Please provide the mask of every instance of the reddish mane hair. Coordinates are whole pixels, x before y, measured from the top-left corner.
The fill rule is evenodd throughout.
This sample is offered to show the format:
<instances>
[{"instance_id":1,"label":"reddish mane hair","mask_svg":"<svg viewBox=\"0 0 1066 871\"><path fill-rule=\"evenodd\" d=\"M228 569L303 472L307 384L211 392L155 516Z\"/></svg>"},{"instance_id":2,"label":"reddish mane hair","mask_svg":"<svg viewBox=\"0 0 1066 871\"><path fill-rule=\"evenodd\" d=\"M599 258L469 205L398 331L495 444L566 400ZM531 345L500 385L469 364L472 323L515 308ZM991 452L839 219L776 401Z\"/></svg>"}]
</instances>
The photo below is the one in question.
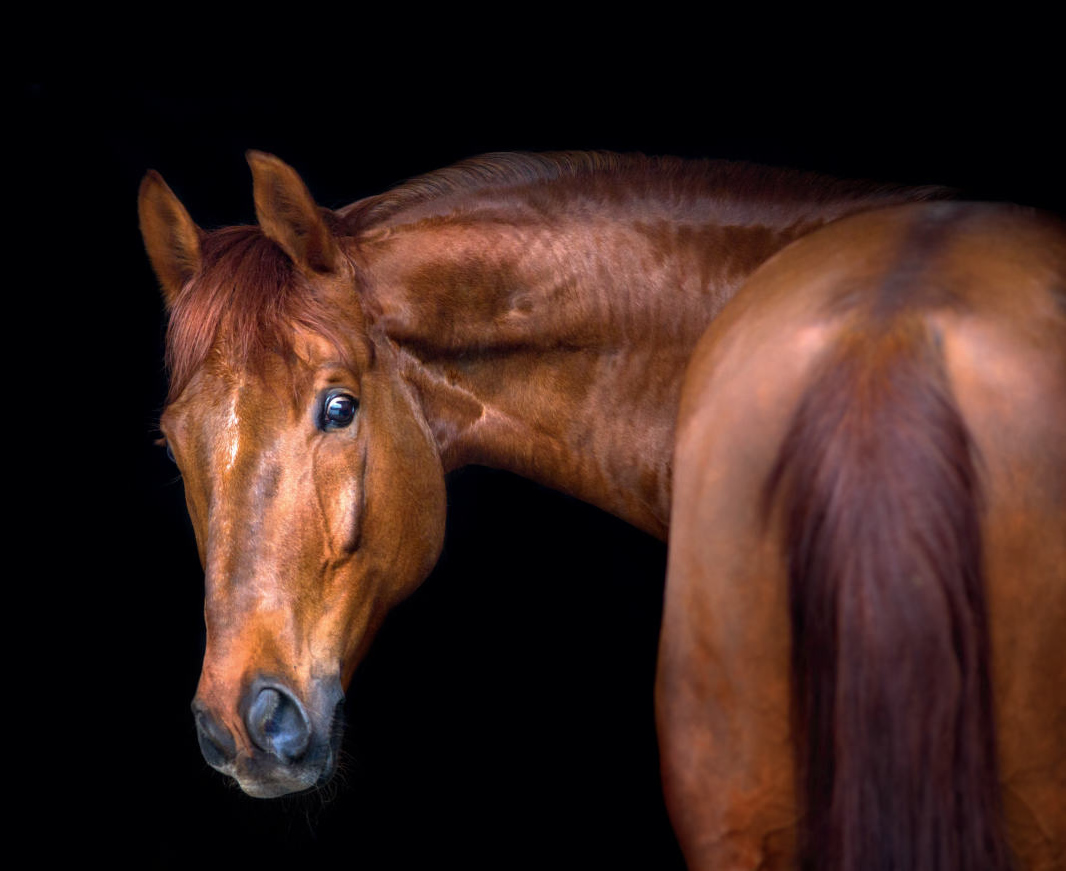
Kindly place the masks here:
<instances>
[{"instance_id":1,"label":"reddish mane hair","mask_svg":"<svg viewBox=\"0 0 1066 871\"><path fill-rule=\"evenodd\" d=\"M256 226L237 226L206 233L201 241L201 269L182 291L171 309L166 342L166 360L170 378L168 402L172 402L185 390L193 376L215 348L235 367L261 370L268 354L291 358L295 328L302 327L321 335L334 343L342 357L347 357L339 333L333 328L331 309L317 297L310 281L296 268L285 252Z\"/></svg>"},{"instance_id":2,"label":"reddish mane hair","mask_svg":"<svg viewBox=\"0 0 1066 871\"><path fill-rule=\"evenodd\" d=\"M547 153L492 153L468 159L410 180L382 194L357 201L337 212L345 231L352 235L413 217L424 218L454 211L460 198L490 190L513 195L536 184L542 196L561 190L556 183L566 182L565 192L573 196L585 195L598 202L658 199L668 203L688 203L699 216L730 214L737 220L747 220L757 211L759 222L774 219L787 224L806 214L812 204L829 208L835 203L867 200L872 203L904 193L907 199L944 199L954 193L938 185L919 188L859 180L842 180L814 173L725 160L688 160L674 157L602 152L551 152Z\"/></svg>"}]
</instances>

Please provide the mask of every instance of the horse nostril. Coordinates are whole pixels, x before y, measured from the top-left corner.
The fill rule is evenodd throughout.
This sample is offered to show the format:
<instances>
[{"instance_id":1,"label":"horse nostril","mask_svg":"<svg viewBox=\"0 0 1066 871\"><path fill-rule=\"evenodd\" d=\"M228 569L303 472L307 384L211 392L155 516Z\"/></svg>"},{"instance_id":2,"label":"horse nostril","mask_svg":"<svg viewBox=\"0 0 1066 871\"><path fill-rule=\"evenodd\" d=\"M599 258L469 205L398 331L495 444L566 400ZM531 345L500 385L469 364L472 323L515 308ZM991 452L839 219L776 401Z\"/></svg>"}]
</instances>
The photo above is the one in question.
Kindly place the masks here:
<instances>
[{"instance_id":1,"label":"horse nostril","mask_svg":"<svg viewBox=\"0 0 1066 871\"><path fill-rule=\"evenodd\" d=\"M306 751L310 742L311 730L307 715L298 700L280 687L269 686L259 690L248 709L246 719L249 736L259 749L271 753L283 762L297 761Z\"/></svg>"},{"instance_id":2,"label":"horse nostril","mask_svg":"<svg viewBox=\"0 0 1066 871\"><path fill-rule=\"evenodd\" d=\"M233 737L227 728L217 720L213 716L208 709L195 702L192 706L196 725L198 742L203 756L209 765L217 768L223 766L232 760L236 755L236 745Z\"/></svg>"}]
</instances>

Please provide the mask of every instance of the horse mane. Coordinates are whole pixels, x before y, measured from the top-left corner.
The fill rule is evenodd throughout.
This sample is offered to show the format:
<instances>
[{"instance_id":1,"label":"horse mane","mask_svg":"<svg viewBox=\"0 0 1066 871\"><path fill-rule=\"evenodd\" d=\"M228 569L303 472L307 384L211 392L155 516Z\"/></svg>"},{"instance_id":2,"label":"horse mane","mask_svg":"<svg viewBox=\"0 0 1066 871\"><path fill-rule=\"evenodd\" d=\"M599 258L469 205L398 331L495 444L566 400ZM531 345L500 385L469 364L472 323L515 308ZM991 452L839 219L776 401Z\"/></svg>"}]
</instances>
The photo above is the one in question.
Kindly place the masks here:
<instances>
[{"instance_id":1,"label":"horse mane","mask_svg":"<svg viewBox=\"0 0 1066 871\"><path fill-rule=\"evenodd\" d=\"M692 159L599 151L588 152L564 151L540 153L524 152L487 153L414 178L385 193L360 200L338 211L340 231L354 236L364 231L405 221L446 214L455 208L457 200L491 189L499 193L554 182L566 182L569 192L599 195L602 199L643 197L672 202L696 202L717 213L726 209L761 210L760 217L766 219L765 207L769 203L787 221L810 210L811 206L826 206L843 201L895 199L919 200L948 198L956 192L940 186L916 187L861 180L838 179L818 173L728 160Z\"/></svg>"},{"instance_id":2,"label":"horse mane","mask_svg":"<svg viewBox=\"0 0 1066 871\"><path fill-rule=\"evenodd\" d=\"M303 327L329 339L344 358L344 344L333 326L329 308L316 296L310 284L286 253L256 226L234 226L206 233L201 240L201 269L183 290L171 308L166 339L166 364L171 378L167 402L174 402L214 351L236 368L248 367L262 372L268 356L280 354L284 360L292 355L295 327Z\"/></svg>"},{"instance_id":3,"label":"horse mane","mask_svg":"<svg viewBox=\"0 0 1066 871\"><path fill-rule=\"evenodd\" d=\"M347 229L353 233L388 221L411 208L461 195L476 193L487 188L509 188L562 178L575 178L601 171L618 169L633 160L615 153L570 151L547 153L512 152L491 153L467 159L450 166L415 177L382 194L361 200L340 211Z\"/></svg>"}]
</instances>

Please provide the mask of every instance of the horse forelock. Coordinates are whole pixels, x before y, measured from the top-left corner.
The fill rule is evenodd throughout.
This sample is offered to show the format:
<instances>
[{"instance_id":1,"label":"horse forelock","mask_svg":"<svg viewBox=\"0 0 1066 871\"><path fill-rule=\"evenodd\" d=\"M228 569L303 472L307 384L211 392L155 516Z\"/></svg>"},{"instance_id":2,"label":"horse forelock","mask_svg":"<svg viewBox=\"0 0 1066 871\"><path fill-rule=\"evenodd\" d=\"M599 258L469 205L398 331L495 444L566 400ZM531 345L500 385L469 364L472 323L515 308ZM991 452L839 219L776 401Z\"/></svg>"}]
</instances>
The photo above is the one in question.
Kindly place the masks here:
<instances>
[{"instance_id":1,"label":"horse forelock","mask_svg":"<svg viewBox=\"0 0 1066 871\"><path fill-rule=\"evenodd\" d=\"M265 372L268 358L294 359L296 329L308 330L330 340L343 360L349 356L336 326L336 312L316 294L311 283L280 248L257 227L240 225L207 233L201 243L202 265L196 277L184 288L171 309L166 338L166 359L170 380L168 403L176 400L212 353L221 356L232 370Z\"/></svg>"}]
</instances>

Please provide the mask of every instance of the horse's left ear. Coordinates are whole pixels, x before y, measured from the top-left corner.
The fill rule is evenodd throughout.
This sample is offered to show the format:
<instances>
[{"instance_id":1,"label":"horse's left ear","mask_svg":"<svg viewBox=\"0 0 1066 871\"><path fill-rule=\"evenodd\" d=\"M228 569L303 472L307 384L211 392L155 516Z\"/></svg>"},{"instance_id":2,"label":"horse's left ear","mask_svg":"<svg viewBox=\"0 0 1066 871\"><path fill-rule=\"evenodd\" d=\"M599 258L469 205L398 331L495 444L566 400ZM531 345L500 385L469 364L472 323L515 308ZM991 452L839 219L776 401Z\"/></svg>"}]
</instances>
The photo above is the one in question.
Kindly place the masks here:
<instances>
[{"instance_id":1,"label":"horse's left ear","mask_svg":"<svg viewBox=\"0 0 1066 871\"><path fill-rule=\"evenodd\" d=\"M263 232L281 247L298 266L314 272L327 273L334 271L339 261L339 251L332 232L327 224L323 212L315 202L301 178L291 167L272 155L256 151L249 151L246 156L253 174L254 196L257 218Z\"/></svg>"}]
</instances>

